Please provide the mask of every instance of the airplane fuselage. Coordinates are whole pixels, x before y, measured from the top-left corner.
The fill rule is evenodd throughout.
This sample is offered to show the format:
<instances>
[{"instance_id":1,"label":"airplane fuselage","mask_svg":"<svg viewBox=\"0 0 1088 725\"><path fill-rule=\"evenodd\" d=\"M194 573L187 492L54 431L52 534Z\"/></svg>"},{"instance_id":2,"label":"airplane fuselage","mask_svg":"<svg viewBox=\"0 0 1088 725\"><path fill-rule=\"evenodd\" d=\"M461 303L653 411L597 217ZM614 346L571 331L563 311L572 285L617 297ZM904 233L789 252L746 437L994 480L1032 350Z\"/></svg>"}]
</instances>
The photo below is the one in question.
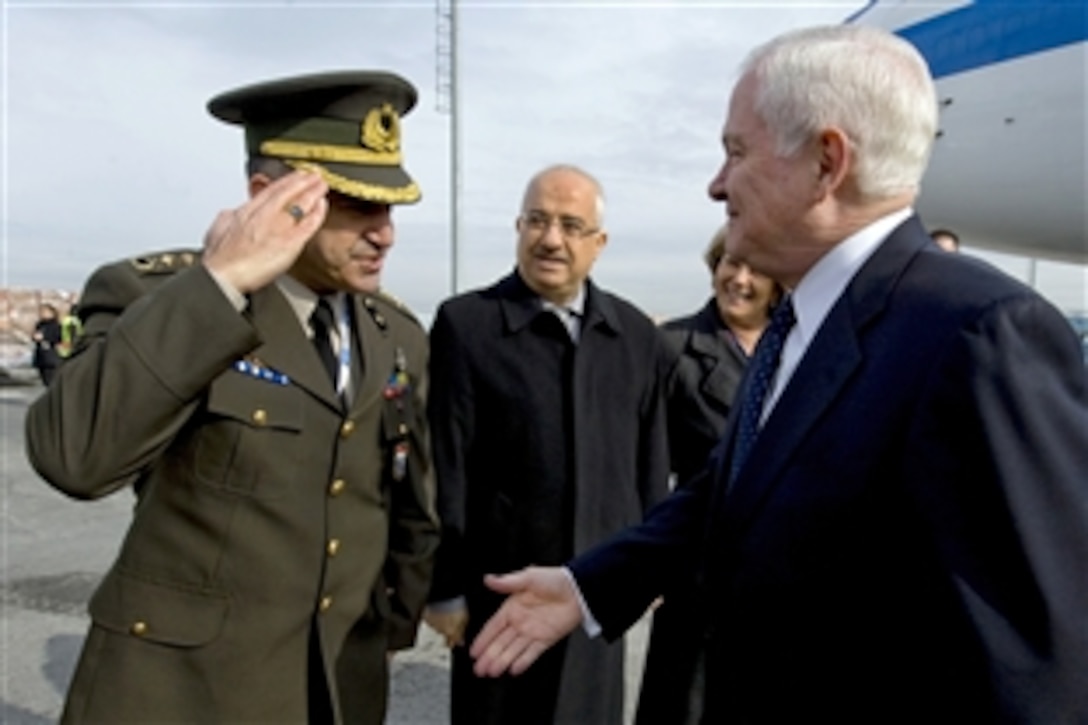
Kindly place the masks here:
<instances>
[{"instance_id":1,"label":"airplane fuselage","mask_svg":"<svg viewBox=\"0 0 1088 725\"><path fill-rule=\"evenodd\" d=\"M936 80L940 109L939 133L916 207L930 226L953 228L968 245L1076 263L1088 263L1088 171L1086 109L1086 64L1088 60L1088 6L1081 3L1022 0L998 2L984 0L951 4L900 2L872 2L848 21L887 27L914 43L926 57Z\"/></svg>"}]
</instances>

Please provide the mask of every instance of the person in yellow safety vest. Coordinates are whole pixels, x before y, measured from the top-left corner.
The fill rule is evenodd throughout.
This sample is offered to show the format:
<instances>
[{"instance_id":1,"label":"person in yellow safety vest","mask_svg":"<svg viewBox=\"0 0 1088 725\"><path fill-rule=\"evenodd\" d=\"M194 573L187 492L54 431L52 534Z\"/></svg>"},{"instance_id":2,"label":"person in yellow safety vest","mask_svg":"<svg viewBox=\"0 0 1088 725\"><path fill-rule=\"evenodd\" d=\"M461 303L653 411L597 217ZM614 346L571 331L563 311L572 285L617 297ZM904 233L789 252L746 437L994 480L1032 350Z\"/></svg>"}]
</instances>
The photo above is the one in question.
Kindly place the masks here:
<instances>
[{"instance_id":1,"label":"person in yellow safety vest","mask_svg":"<svg viewBox=\"0 0 1088 725\"><path fill-rule=\"evenodd\" d=\"M65 358L71 354L75 342L82 330L82 324L78 316L78 305L74 302L69 308L67 313L61 322L61 342L56 346L56 350L60 357Z\"/></svg>"}]
</instances>

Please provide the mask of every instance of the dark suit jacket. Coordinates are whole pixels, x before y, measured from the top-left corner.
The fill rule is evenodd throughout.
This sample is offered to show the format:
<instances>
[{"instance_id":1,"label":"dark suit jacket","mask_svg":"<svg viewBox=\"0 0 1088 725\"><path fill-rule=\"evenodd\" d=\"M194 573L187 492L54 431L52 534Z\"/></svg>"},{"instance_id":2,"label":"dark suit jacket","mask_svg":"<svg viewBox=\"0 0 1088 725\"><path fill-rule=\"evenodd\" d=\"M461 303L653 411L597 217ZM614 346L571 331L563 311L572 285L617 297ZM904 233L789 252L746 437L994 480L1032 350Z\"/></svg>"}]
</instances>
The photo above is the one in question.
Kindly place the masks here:
<instances>
[{"instance_id":1,"label":"dark suit jacket","mask_svg":"<svg viewBox=\"0 0 1088 725\"><path fill-rule=\"evenodd\" d=\"M92 625L69 693L64 719L70 722L302 722L308 718L307 681L311 630L319 638L320 658L337 722L381 723L384 715L387 650L411 645L429 584L431 557L439 538L428 462L424 402L427 350L423 330L387 298L355 298L355 333L366 359L351 410L342 412L331 383L291 307L274 284L252 294L245 314L237 313L191 250L125 261L102 268L88 282L80 300L87 325L79 346L50 388L27 412L28 457L44 479L69 496L92 499L131 485L139 496L132 523L116 561L89 603ZM276 384L233 369L240 357L289 375L290 384ZM383 394L400 358L411 384L391 399ZM405 476L392 475L397 446L407 446Z\"/></svg>"},{"instance_id":2,"label":"dark suit jacket","mask_svg":"<svg viewBox=\"0 0 1088 725\"><path fill-rule=\"evenodd\" d=\"M980 263L935 249L916 217L896 229L861 269L830 312L760 434L748 463L729 491L714 465L650 514L646 523L572 563L589 606L610 637L625 629L689 561L703 560L710 614L706 707L709 722L1004 722L1071 723L1088 721L1088 478L1088 385L1075 336L1062 316L1035 292Z\"/></svg>"},{"instance_id":3,"label":"dark suit jacket","mask_svg":"<svg viewBox=\"0 0 1088 725\"><path fill-rule=\"evenodd\" d=\"M496 608L501 598L483 588L484 574L509 571L533 564L558 564L640 519L645 510L667 493L668 467L661 376L656 363L663 358L657 329L641 311L589 283L579 342L575 346L555 314L541 308L539 299L515 272L490 288L455 297L440 306L431 333L431 395L429 399L443 536L436 567L432 600L468 597L470 640ZM623 649L575 637L566 652L557 649L541 666L519 677L492 681L473 677L463 647L455 651L453 695L455 723L618 722L623 707Z\"/></svg>"}]
</instances>

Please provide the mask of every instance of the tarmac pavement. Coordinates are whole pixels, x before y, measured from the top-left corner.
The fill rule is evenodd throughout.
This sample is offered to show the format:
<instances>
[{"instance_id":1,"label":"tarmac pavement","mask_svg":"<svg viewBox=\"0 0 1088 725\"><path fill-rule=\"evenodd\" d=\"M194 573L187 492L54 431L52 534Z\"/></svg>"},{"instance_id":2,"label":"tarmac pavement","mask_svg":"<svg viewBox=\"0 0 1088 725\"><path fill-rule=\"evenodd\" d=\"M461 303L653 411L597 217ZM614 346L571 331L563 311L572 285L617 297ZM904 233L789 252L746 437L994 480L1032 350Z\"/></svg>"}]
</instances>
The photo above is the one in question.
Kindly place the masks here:
<instances>
[{"instance_id":1,"label":"tarmac pavement","mask_svg":"<svg viewBox=\"0 0 1088 725\"><path fill-rule=\"evenodd\" d=\"M111 562L128 525L133 498L122 491L92 503L69 500L43 483L26 462L23 443L23 421L27 406L42 390L36 386L0 387L0 609L0 723L11 725L46 725L57 721L88 623L85 608L89 596ZM423 626L416 647L398 654L394 659L388 722L392 725L438 725L447 721L449 654L435 633ZM645 620L628 634L628 722L637 691L646 641L647 626Z\"/></svg>"}]
</instances>

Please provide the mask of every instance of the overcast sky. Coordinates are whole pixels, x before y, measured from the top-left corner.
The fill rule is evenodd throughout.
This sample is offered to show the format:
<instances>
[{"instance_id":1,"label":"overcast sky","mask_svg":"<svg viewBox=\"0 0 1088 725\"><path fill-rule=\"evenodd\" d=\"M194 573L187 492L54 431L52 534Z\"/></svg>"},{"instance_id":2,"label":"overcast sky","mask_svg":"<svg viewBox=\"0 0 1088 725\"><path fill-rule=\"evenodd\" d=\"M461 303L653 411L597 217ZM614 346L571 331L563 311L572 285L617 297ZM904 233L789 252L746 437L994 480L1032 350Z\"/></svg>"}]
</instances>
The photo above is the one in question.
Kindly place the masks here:
<instances>
[{"instance_id":1,"label":"overcast sky","mask_svg":"<svg viewBox=\"0 0 1088 725\"><path fill-rule=\"evenodd\" d=\"M216 212L244 201L243 146L240 130L213 120L204 109L208 97L235 86L282 76L336 69L392 69L415 82L421 102L402 124L406 166L424 190L421 204L396 210L397 245L386 267L383 284L426 318L450 291L450 123L436 108L436 10L433 2L3 2L3 285L78 289L89 272L102 262L155 250L198 246ZM839 22L866 3L842 2L512 2L462 3L458 25L461 146L461 289L485 285L512 269L515 240L513 224L525 182L536 170L556 162L576 163L598 176L605 188L610 242L594 271L595 281L631 299L650 314L673 316L696 309L709 294L709 278L699 259L724 210L707 199L706 184L722 160L718 137L736 67L750 47L792 26ZM1039 287L1064 309L1086 308L1084 270L1044 262L1036 267ZM1025 279L1029 264L1020 258L992 258L1013 275Z\"/></svg>"}]
</instances>

